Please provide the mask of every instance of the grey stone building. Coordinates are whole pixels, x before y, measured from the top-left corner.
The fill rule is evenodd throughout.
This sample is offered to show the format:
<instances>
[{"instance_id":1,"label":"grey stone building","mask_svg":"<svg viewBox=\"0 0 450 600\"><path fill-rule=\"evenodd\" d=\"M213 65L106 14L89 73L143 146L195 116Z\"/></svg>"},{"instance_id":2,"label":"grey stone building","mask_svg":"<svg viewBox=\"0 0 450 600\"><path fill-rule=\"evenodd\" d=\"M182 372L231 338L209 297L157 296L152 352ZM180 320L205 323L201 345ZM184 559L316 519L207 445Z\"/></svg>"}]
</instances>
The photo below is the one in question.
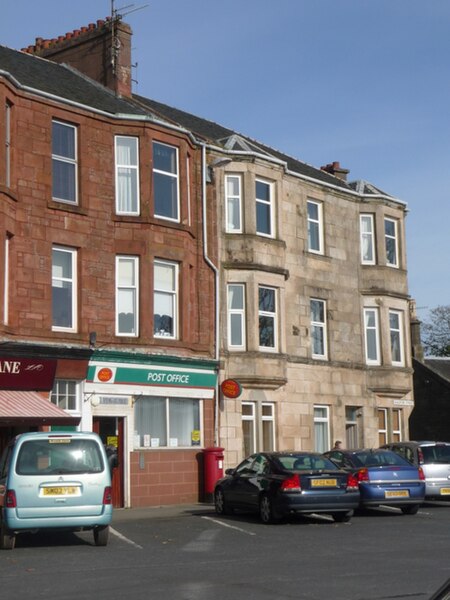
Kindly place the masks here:
<instances>
[{"instance_id":1,"label":"grey stone building","mask_svg":"<svg viewBox=\"0 0 450 600\"><path fill-rule=\"evenodd\" d=\"M413 406L410 329L410 301L407 282L405 236L406 204L364 181L347 182L347 171L336 162L317 169L219 125L153 101L143 100L148 108L188 128L205 141L208 155L208 202L217 202L219 251L218 278L218 299L220 359L220 381L231 379L239 383L242 391L238 397L221 396L218 411L218 444L224 447L226 465L235 464L250 452L266 449L327 450L337 438L347 447L375 446L391 440L408 439L408 419Z\"/></svg>"}]
</instances>

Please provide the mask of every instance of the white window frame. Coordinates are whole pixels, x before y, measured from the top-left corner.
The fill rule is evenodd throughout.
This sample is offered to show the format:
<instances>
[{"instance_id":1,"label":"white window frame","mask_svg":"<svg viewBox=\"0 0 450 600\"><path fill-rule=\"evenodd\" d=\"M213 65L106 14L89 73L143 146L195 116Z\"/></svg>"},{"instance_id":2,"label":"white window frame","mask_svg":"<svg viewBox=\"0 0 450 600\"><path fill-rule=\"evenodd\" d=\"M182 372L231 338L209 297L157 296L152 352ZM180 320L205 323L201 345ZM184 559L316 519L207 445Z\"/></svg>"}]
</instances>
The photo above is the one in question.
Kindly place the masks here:
<instances>
[{"instance_id":1,"label":"white window frame","mask_svg":"<svg viewBox=\"0 0 450 600\"><path fill-rule=\"evenodd\" d=\"M157 294L166 295L171 297L171 303L173 314L173 331L172 335L167 335L163 333L158 334L154 332L154 338L161 339L178 339L179 319L179 263L159 259L155 259L154 263L153 292L155 298ZM155 271L158 266L173 268L173 288L170 290L158 289L155 284ZM155 319L155 310L154 308L153 318Z\"/></svg>"},{"instance_id":2,"label":"white window frame","mask_svg":"<svg viewBox=\"0 0 450 600\"><path fill-rule=\"evenodd\" d=\"M139 337L139 256L119 255L116 258L116 270L115 279L116 285L115 296L116 336L135 337ZM126 292L131 292L134 296L133 305L133 309L135 328L134 332L120 332L119 313L119 302L121 291ZM124 285L120 283L120 264L125 263L132 263L133 277L134 284Z\"/></svg>"},{"instance_id":3,"label":"white window frame","mask_svg":"<svg viewBox=\"0 0 450 600\"><path fill-rule=\"evenodd\" d=\"M328 346L327 323L327 308L326 301L320 299L314 298L310 298L310 309L311 325L310 323L311 330L310 334L311 342L311 352L312 358L324 360L327 360L328 356ZM314 321L312 317L312 303L315 302L321 304L323 308L323 321ZM314 347L314 330L318 330L322 332L323 346L323 353L316 353Z\"/></svg>"},{"instance_id":4,"label":"white window frame","mask_svg":"<svg viewBox=\"0 0 450 600\"><path fill-rule=\"evenodd\" d=\"M8 189L11 184L11 120L12 106L10 102L6 100L5 105L5 185Z\"/></svg>"},{"instance_id":5,"label":"white window frame","mask_svg":"<svg viewBox=\"0 0 450 600\"><path fill-rule=\"evenodd\" d=\"M402 311L390 309L388 314L389 322L390 341L391 361L392 366L405 366L404 339L404 320ZM399 346L400 360L394 360L393 343L393 334L397 337ZM398 319L398 327L392 327L391 322L391 315L395 315Z\"/></svg>"},{"instance_id":6,"label":"white window frame","mask_svg":"<svg viewBox=\"0 0 450 600\"><path fill-rule=\"evenodd\" d=\"M325 452L330 449L330 410L328 405L314 405L313 408L314 434L314 445L315 451L321 453ZM316 434L317 429L316 425L322 426L324 423L326 426L324 429L326 433L326 437L323 441L323 449L319 444L318 436ZM324 410L326 416L320 416L316 415L316 409Z\"/></svg>"},{"instance_id":7,"label":"white window frame","mask_svg":"<svg viewBox=\"0 0 450 600\"><path fill-rule=\"evenodd\" d=\"M226 232L228 233L239 234L243 232L242 205L242 175L228 174L225 177L225 214ZM229 193L229 182L236 179L238 190L237 194L233 194ZM234 227L231 217L235 212L234 208L237 204L238 226Z\"/></svg>"},{"instance_id":8,"label":"white window frame","mask_svg":"<svg viewBox=\"0 0 450 600\"><path fill-rule=\"evenodd\" d=\"M53 387L51 394L51 399L52 403L61 408L66 412L72 414L81 414L81 382L76 380L68 379L55 379ZM68 387L75 385L75 408L62 408L60 405L60 398L62 395L65 399L69 395L71 396L72 394L68 394Z\"/></svg>"},{"instance_id":9,"label":"white window frame","mask_svg":"<svg viewBox=\"0 0 450 600\"><path fill-rule=\"evenodd\" d=\"M275 237L274 202L274 187L272 182L259 178L255 178L255 207L256 213L255 217L256 225L256 234L264 237L273 238ZM257 216L259 204L269 208L269 232L260 231L258 228L258 216ZM267 187L269 191L269 200L262 198L258 198L256 191L258 182L259 183Z\"/></svg>"},{"instance_id":10,"label":"white window frame","mask_svg":"<svg viewBox=\"0 0 450 600\"><path fill-rule=\"evenodd\" d=\"M246 293L245 284L235 283L229 283L227 286L227 297L228 317L227 321L228 337L228 348L231 350L246 350ZM232 344L232 322L233 318L239 318L242 342L241 344ZM243 305L239 308L232 308L231 303L231 294L232 288L242 288L242 293Z\"/></svg>"},{"instance_id":11,"label":"white window frame","mask_svg":"<svg viewBox=\"0 0 450 600\"><path fill-rule=\"evenodd\" d=\"M77 272L77 249L55 245L52 248L52 291L54 287L54 282L67 283L71 283L72 293L71 313L72 327L64 327L56 325L52 325L52 331L58 331L77 332L77 309L78 311L77 302L78 289ZM65 252L71 256L71 265L72 277L55 277L53 270L53 252ZM52 313L52 324L53 322L53 311Z\"/></svg>"},{"instance_id":12,"label":"white window frame","mask_svg":"<svg viewBox=\"0 0 450 600\"><path fill-rule=\"evenodd\" d=\"M373 214L360 214L360 238L361 260L361 264L368 265L372 265L376 264L375 244L374 218ZM365 258L365 246L367 245L370 252L372 258ZM369 230L365 230L363 223L366 222L369 224Z\"/></svg>"},{"instance_id":13,"label":"white window frame","mask_svg":"<svg viewBox=\"0 0 450 600\"><path fill-rule=\"evenodd\" d=\"M257 291L258 295L257 301L258 303L258 340L259 350L265 352L278 352L278 289L271 286L263 285L258 285ZM273 320L274 338L274 346L260 346L260 317L268 318ZM274 294L275 312L269 311L261 310L259 304L259 293L261 289L265 289L272 290Z\"/></svg>"},{"instance_id":14,"label":"white window frame","mask_svg":"<svg viewBox=\"0 0 450 600\"><path fill-rule=\"evenodd\" d=\"M140 215L140 196L139 153L139 137L131 136L115 135L115 184L116 214L119 215ZM128 210L121 208L120 204L124 204L124 200L121 196L120 192L121 188L120 183L120 171L128 171L131 177L133 173L136 181L136 198L132 198L131 203L137 208L134 210ZM123 164L119 162L119 153L118 149L120 140L129 140L134 142L134 150L136 157L136 164L128 163Z\"/></svg>"},{"instance_id":15,"label":"white window frame","mask_svg":"<svg viewBox=\"0 0 450 600\"><path fill-rule=\"evenodd\" d=\"M366 364L371 365L380 365L381 363L380 333L379 318L379 309L375 307L365 307L363 311L364 331L365 353L365 360ZM369 348L368 344L369 340L368 331L375 331L376 353L377 355L375 359L369 357ZM373 313L375 322L375 326L371 327L367 327L367 321L366 314L368 313Z\"/></svg>"},{"instance_id":16,"label":"white window frame","mask_svg":"<svg viewBox=\"0 0 450 600\"><path fill-rule=\"evenodd\" d=\"M307 201L307 243L308 251L315 254L324 255L324 242L323 219L323 203L321 202L309 199ZM310 232L312 227L316 227L318 232L318 240L319 248L313 248L311 242L311 237ZM317 207L317 219L310 217L308 207L313 205Z\"/></svg>"},{"instance_id":17,"label":"white window frame","mask_svg":"<svg viewBox=\"0 0 450 600\"><path fill-rule=\"evenodd\" d=\"M156 206L155 187L153 184L154 213L155 218L163 219L174 222L180 222L180 184L179 173L180 169L179 158L179 148L175 146L154 140L152 145L153 161L153 165L155 164L154 155L156 146L163 146L175 150L176 156L176 173L159 169L153 166L153 175L158 174L174 179L176 182L176 216L170 216L158 214L156 211Z\"/></svg>"},{"instance_id":18,"label":"white window frame","mask_svg":"<svg viewBox=\"0 0 450 600\"><path fill-rule=\"evenodd\" d=\"M56 119L52 119L52 129L54 124L57 124L72 129L74 133L74 157L57 155L52 152L52 166L56 161L73 165L74 177L74 200L69 200L64 198L60 198L54 195L53 180L52 181L52 199L55 201L65 203L73 206L78 204L78 130L77 126ZM53 137L53 128L52 130L52 139Z\"/></svg>"},{"instance_id":19,"label":"white window frame","mask_svg":"<svg viewBox=\"0 0 450 600\"><path fill-rule=\"evenodd\" d=\"M398 250L399 252L398 243L398 220L391 218L385 217L384 222L385 232L385 243L386 261L386 265L393 268L399 268L399 257ZM390 262L388 256L388 249L387 251L388 242L392 240L394 241L395 255L395 262ZM388 234L386 231L386 223L394 223L394 235Z\"/></svg>"}]
</instances>

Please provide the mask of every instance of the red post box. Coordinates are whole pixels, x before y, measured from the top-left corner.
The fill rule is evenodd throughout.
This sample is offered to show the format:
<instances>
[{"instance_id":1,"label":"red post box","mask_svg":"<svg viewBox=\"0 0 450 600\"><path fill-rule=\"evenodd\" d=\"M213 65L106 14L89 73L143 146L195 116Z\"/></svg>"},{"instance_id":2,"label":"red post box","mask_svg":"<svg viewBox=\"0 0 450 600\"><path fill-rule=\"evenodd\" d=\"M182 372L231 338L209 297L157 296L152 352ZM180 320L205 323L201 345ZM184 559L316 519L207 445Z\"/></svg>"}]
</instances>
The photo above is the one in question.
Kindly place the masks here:
<instances>
[{"instance_id":1,"label":"red post box","mask_svg":"<svg viewBox=\"0 0 450 600\"><path fill-rule=\"evenodd\" d=\"M223 470L224 448L218 447L208 447L203 450L204 460L204 491L205 501L209 502L213 500L213 497L215 484L223 475Z\"/></svg>"}]
</instances>

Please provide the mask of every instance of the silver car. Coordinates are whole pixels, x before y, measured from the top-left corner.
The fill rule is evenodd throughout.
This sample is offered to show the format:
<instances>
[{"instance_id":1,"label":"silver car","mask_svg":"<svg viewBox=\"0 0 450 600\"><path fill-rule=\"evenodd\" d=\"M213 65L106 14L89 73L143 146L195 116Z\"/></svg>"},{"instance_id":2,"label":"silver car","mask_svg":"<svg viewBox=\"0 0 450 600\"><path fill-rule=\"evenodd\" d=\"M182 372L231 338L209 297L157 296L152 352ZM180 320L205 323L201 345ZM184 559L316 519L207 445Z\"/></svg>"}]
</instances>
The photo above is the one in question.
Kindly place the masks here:
<instances>
[{"instance_id":1,"label":"silver car","mask_svg":"<svg viewBox=\"0 0 450 600\"><path fill-rule=\"evenodd\" d=\"M426 481L426 491L425 496L427 500L436 499L446 500L450 498L450 443L446 442L426 441L404 441L383 445L382 448L386 448L395 452L416 466L421 466L425 475Z\"/></svg>"}]
</instances>

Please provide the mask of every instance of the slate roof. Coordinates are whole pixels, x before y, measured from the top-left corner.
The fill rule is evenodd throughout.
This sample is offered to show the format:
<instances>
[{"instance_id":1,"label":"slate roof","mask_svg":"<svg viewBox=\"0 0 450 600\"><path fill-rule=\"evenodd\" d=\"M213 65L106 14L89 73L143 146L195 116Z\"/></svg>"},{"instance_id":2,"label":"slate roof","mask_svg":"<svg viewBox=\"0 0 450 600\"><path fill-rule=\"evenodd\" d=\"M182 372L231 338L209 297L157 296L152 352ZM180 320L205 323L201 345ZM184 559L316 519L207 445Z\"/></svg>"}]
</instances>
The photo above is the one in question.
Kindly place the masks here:
<instances>
[{"instance_id":1,"label":"slate roof","mask_svg":"<svg viewBox=\"0 0 450 600\"><path fill-rule=\"evenodd\" d=\"M363 195L381 195L395 199L367 182L361 181L351 183L272 148L251 138L211 121L145 97L135 94L129 99L117 96L110 90L66 64L61 64L0 45L0 73L7 72L22 86L100 111L114 115L127 115L152 116L166 122L177 125L191 132L198 138L229 151L257 153L273 158L285 164L288 170L308 178L348 191L356 192Z\"/></svg>"},{"instance_id":2,"label":"slate roof","mask_svg":"<svg viewBox=\"0 0 450 600\"><path fill-rule=\"evenodd\" d=\"M427 367L434 372L450 383L450 358L441 357L443 358L425 358L423 361L426 367Z\"/></svg>"},{"instance_id":3,"label":"slate roof","mask_svg":"<svg viewBox=\"0 0 450 600\"><path fill-rule=\"evenodd\" d=\"M245 150L241 142L248 144L254 151L271 156L287 164L289 170L314 179L348 190L354 189L349 183L334 176L320 169L316 168L241 134L215 123L159 102L134 94L134 98L153 113L171 121L191 131L202 139L216 144L230 150ZM235 145L230 147L230 143Z\"/></svg>"},{"instance_id":4,"label":"slate roof","mask_svg":"<svg viewBox=\"0 0 450 600\"><path fill-rule=\"evenodd\" d=\"M0 72L5 71L11 74L21 85L74 102L111 114L125 114L142 115L147 114L137 104L118 97L109 89L95 82L69 66L40 58L0 45Z\"/></svg>"}]
</instances>

